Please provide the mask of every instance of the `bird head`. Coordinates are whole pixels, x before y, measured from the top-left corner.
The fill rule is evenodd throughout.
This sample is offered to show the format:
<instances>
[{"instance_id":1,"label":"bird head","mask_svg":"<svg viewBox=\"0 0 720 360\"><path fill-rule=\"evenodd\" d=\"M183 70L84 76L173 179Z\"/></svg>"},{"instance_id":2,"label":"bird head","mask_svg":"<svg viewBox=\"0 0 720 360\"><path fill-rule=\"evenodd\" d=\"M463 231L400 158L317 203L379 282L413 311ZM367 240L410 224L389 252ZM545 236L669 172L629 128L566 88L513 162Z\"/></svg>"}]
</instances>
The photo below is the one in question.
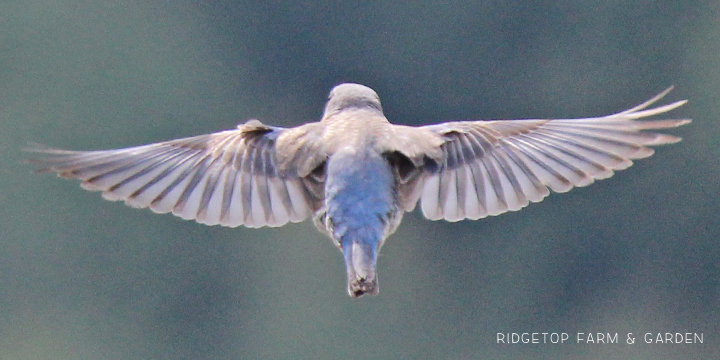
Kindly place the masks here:
<instances>
[{"instance_id":1,"label":"bird head","mask_svg":"<svg viewBox=\"0 0 720 360\"><path fill-rule=\"evenodd\" d=\"M368 87L363 85L352 83L344 83L334 87L329 94L324 113L323 120L341 111L353 108L366 109L379 112L382 115L382 108L379 97L375 91Z\"/></svg>"}]
</instances>

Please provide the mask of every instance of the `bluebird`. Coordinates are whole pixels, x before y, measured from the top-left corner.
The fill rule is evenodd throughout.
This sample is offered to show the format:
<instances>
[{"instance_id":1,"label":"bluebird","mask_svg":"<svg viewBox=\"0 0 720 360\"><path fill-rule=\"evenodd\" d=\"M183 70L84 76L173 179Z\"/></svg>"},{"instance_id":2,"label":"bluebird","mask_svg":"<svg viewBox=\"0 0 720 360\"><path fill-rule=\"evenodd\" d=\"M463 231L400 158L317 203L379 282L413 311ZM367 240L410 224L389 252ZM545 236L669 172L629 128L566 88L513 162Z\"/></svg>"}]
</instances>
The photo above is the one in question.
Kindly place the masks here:
<instances>
[{"instance_id":1,"label":"bluebird","mask_svg":"<svg viewBox=\"0 0 720 360\"><path fill-rule=\"evenodd\" d=\"M542 120L457 121L417 127L391 124L384 115L379 97L370 87L346 82L331 89L321 121L290 128L270 126L253 119L226 131L123 149L92 151L70 151L40 146L29 150L45 155L29 161L44 167L38 172L56 172L60 177L79 179L84 190L101 191L104 199L124 202L131 207L148 208L157 213L169 213L209 225L260 227L275 227L312 217L316 228L329 236L343 254L346 265L349 295L354 298L379 292L376 264L378 253L388 237L396 230L405 212L412 211L419 201L424 216L431 220L473 220L519 210L533 202L540 202L552 191L562 193L612 176L614 171L629 168L634 160L653 155L652 146L679 142L680 137L643 131L678 127L689 123L690 119L637 120L670 111L685 104L685 100L655 107L651 106L669 92L672 88L631 109L607 116L589 118Z\"/></svg>"}]
</instances>

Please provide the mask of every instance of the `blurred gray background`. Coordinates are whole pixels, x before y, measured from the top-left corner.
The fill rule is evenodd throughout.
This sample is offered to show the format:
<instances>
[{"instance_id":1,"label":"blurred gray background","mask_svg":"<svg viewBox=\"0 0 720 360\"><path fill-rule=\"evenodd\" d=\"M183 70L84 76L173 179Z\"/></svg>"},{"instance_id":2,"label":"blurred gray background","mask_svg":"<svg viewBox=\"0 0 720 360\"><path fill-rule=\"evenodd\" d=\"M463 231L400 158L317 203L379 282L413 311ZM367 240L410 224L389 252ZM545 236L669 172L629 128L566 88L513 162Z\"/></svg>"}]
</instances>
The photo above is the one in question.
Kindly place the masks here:
<instances>
[{"instance_id":1,"label":"blurred gray background","mask_svg":"<svg viewBox=\"0 0 720 360\"><path fill-rule=\"evenodd\" d=\"M720 1L385 1L351 2L320 1L6 0L0 4L0 219L0 359L342 359L364 358L707 359L720 357L720 226L718 222L720 181ZM453 223L425 221L418 212L411 213L383 249L379 262L381 294L354 301L346 295L342 254L308 222L272 229L210 227L101 200L99 194L82 191L76 182L32 174L20 149L29 142L84 150L130 146L228 129L252 117L282 127L318 120L329 88L346 80L366 84L379 92L387 115L394 123L419 125L451 120L596 116L624 110L675 84L667 101L689 98L691 102L670 115L695 119L691 125L671 131L685 139L679 144L658 148L656 155L609 179L498 217ZM497 332L618 332L622 343L626 332L703 332L705 344L565 345L496 345Z\"/></svg>"}]
</instances>

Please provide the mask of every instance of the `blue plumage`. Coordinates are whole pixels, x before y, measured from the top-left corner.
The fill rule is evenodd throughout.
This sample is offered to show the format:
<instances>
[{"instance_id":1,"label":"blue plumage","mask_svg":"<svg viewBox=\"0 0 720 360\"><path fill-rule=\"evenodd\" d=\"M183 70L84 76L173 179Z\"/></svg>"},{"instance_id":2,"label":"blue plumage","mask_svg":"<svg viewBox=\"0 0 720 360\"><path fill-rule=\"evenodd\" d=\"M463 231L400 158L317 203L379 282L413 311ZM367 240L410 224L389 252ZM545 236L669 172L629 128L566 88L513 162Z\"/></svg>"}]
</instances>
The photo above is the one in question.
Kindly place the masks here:
<instances>
[{"instance_id":1,"label":"blue plumage","mask_svg":"<svg viewBox=\"0 0 720 360\"><path fill-rule=\"evenodd\" d=\"M394 218L401 214L397 201L395 180L391 169L387 160L378 154L362 149L355 149L348 147L340 150L328 161L325 199L326 213L325 222L337 244L343 251L346 263L348 279L348 291L353 296L359 296L365 293L376 294L378 290L376 271L375 272L377 254L394 222Z\"/></svg>"},{"instance_id":2,"label":"blue plumage","mask_svg":"<svg viewBox=\"0 0 720 360\"><path fill-rule=\"evenodd\" d=\"M70 151L47 148L31 149L49 156L31 161L46 166L39 171L53 171L64 177L81 179L83 188L101 192L107 200L124 200L128 205L176 215L210 225L259 227L280 226L312 217L318 229L328 235L342 251L346 262L349 295L378 294L377 255L389 235L395 231L405 212L412 211L420 200L424 217L452 221L475 219L521 209L530 203L541 201L550 191L563 192L612 176L614 171L629 168L633 160L653 155L652 146L678 142L680 137L642 131L675 127L687 124L690 120L635 121L642 118L663 113L683 105L685 100L648 109L670 89L636 107L613 115L582 119L467 121L416 127L393 125L384 116L379 98L372 89L358 84L340 84L331 91L321 121L287 129L269 126L253 120L227 131L123 149L96 151Z\"/></svg>"}]
</instances>

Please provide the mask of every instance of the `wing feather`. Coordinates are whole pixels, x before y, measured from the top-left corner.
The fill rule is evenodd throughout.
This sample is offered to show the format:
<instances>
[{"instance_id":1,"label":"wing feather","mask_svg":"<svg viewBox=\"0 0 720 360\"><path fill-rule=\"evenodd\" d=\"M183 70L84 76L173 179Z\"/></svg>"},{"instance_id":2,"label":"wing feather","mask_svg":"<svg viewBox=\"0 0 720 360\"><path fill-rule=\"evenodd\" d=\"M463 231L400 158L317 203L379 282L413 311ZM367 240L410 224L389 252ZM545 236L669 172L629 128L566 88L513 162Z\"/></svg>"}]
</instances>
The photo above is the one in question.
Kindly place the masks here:
<instances>
[{"instance_id":1,"label":"wing feather","mask_svg":"<svg viewBox=\"0 0 720 360\"><path fill-rule=\"evenodd\" d=\"M632 165L632 160L649 157L654 153L653 146L675 143L681 140L678 136L644 131L674 128L689 123L690 119L648 120L636 120L668 112L685 104L684 100L652 108L648 108L668 93L671 87L646 102L625 111L602 117L578 119L472 121L443 123L419 128L443 137L444 141L440 147L444 158L438 170L425 174L421 196L421 208L426 218L456 221L466 218L475 219L521 209L530 203L542 201L552 191L562 193L576 187L586 186L597 180L611 177L615 171L624 169Z\"/></svg>"},{"instance_id":2,"label":"wing feather","mask_svg":"<svg viewBox=\"0 0 720 360\"><path fill-rule=\"evenodd\" d=\"M285 163L281 172L277 168L277 142L288 129L265 126L255 119L233 130L123 149L94 151L72 151L42 147L28 149L46 156L28 161L41 165L39 172L56 172L60 177L80 179L82 187L91 191L101 191L104 198L113 201L123 200L129 206L150 209L158 213L170 212L184 219L193 219L201 223L233 227L243 225L250 227L280 226L290 221L299 222L310 216L313 202L318 202L304 185L292 163ZM317 134L308 134L310 130L317 131L318 125L291 128L293 137L314 138ZM316 148L314 143L306 141L304 145L289 149L309 153L318 152L315 157L322 158L322 149ZM283 154L283 158L294 158L296 154Z\"/></svg>"}]
</instances>

